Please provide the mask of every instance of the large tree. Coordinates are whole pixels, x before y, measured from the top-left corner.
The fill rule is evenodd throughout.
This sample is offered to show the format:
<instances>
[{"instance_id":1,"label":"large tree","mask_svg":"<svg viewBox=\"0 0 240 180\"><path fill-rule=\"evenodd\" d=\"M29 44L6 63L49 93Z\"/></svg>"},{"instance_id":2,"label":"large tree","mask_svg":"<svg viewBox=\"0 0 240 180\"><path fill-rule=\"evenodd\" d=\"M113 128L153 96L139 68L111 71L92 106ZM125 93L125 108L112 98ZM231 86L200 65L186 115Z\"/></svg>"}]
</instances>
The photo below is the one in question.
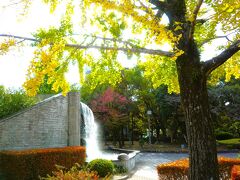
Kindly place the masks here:
<instances>
[{"instance_id":1,"label":"large tree","mask_svg":"<svg viewBox=\"0 0 240 180\"><path fill-rule=\"evenodd\" d=\"M93 112L101 124L104 128L105 133L106 135L106 131L112 136L114 141L118 140L120 148L124 145L124 140L123 131L124 127L126 127L128 119L128 113L127 111L129 102L126 97L116 92L111 88L106 89L103 93L98 95L98 97L94 98L89 104Z\"/></svg>"},{"instance_id":2,"label":"large tree","mask_svg":"<svg viewBox=\"0 0 240 180\"><path fill-rule=\"evenodd\" d=\"M50 5L53 12L60 2L66 3L66 14L62 19L59 27L52 27L47 30L41 29L30 38L5 34L1 34L2 37L10 37L1 44L1 54L5 53L11 45L20 45L16 39L32 41L36 47L35 56L30 67L27 81L24 85L29 94L34 95L47 73L49 76L48 83L54 82L53 89L61 88L65 93L69 88L63 74L67 71L69 61L77 61L79 66L80 74L83 74L83 65L87 64L91 69L90 76L95 77L92 85L105 81L115 84L119 82L121 77L121 66L117 60L119 51L124 51L130 58L133 54L145 61L145 65L150 70L145 73L157 88L160 84L167 84L169 92L180 91L182 106L185 114L190 156L190 167L189 176L190 180L205 179L219 179L218 175L216 145L208 100L208 96L206 83L212 71L216 69L215 77L225 71L228 80L232 74L239 78L239 52L240 47L239 32L240 24L239 0L161 0L78 0L74 1L70 0L63 1L57 0L42 0ZM222 52L215 57L201 61L200 57L204 44L212 42L216 37L228 40L222 47ZM160 49L165 42L171 46L168 52ZM81 23L81 27L76 27L74 11ZM167 23L161 19L166 15L168 19ZM98 54L88 49L94 49L100 50ZM26 4L33 1L27 0L21 0ZM148 54L145 58L139 54ZM216 34L221 30L222 36Z\"/></svg>"}]
</instances>

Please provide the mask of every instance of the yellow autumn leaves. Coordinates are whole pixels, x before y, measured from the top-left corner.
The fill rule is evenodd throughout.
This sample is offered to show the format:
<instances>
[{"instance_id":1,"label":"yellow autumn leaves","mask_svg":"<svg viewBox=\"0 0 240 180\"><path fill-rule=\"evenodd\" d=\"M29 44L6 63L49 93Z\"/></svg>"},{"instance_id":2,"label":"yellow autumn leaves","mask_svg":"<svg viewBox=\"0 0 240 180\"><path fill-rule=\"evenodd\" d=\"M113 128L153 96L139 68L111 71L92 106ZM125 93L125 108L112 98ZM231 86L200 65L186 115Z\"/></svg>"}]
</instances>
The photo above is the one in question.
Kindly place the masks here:
<instances>
[{"instance_id":1,"label":"yellow autumn leaves","mask_svg":"<svg viewBox=\"0 0 240 180\"><path fill-rule=\"evenodd\" d=\"M16 40L14 39L5 39L0 45L0 55L4 55L5 54L9 51L10 47L17 45L16 44Z\"/></svg>"},{"instance_id":2,"label":"yellow autumn leaves","mask_svg":"<svg viewBox=\"0 0 240 180\"><path fill-rule=\"evenodd\" d=\"M85 8L89 7L93 4L100 6L101 6L103 11L110 10L115 10L121 13L122 13L123 16L131 18L133 23L140 23L141 25L141 29L143 29L148 30L148 34L156 44L161 45L164 43L168 42L172 44L175 44L182 37L180 36L175 36L173 32L169 31L166 29L166 25L162 24L161 23L161 19L157 18L152 9L152 8L145 6L147 7L142 7L140 8L135 5L132 1L126 0L119 1L97 0L85 0L84 2L86 7ZM176 31L180 29L181 27L179 24L176 28ZM140 26L137 27L140 28Z\"/></svg>"},{"instance_id":3,"label":"yellow autumn leaves","mask_svg":"<svg viewBox=\"0 0 240 180\"><path fill-rule=\"evenodd\" d=\"M29 96L35 96L37 93L38 89L43 82L46 75L48 78L48 84L52 84L52 90L56 91L56 93L60 89L62 90L63 94L66 94L69 90L70 89L69 85L65 79L64 77L65 69L62 69L62 65L60 61L61 58L65 47L65 43L64 41L60 41L53 44L47 40L42 40L39 44L37 48L34 53L34 57L29 67L27 76L27 80L23 85L27 92Z\"/></svg>"}]
</instances>

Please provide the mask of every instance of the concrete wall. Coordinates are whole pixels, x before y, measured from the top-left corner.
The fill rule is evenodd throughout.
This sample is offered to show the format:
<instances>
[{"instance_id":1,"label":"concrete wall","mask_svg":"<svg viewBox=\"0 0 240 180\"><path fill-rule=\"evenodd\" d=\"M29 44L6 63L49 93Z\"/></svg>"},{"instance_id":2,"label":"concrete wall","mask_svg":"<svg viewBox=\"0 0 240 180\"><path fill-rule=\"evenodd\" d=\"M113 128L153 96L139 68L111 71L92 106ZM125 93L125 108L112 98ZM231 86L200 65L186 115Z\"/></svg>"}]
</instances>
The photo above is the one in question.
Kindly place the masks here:
<instances>
[{"instance_id":1,"label":"concrete wall","mask_svg":"<svg viewBox=\"0 0 240 180\"><path fill-rule=\"evenodd\" d=\"M80 97L79 93L73 92L66 96L58 95L51 97L41 102L30 108L13 115L13 116L0 120L0 150L19 149L37 148L54 147L62 147L70 145L80 145L80 119L81 117L79 112L80 110Z\"/></svg>"}]
</instances>

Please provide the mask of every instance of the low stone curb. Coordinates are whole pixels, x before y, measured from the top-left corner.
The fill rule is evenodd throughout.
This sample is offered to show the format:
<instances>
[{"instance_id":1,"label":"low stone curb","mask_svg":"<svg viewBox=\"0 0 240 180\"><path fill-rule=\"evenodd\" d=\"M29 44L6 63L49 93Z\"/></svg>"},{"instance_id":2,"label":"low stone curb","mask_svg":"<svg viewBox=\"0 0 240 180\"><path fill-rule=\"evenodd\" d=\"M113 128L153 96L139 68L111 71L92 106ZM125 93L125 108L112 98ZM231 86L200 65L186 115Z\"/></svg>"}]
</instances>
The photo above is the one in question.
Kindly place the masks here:
<instances>
[{"instance_id":1,"label":"low stone curb","mask_svg":"<svg viewBox=\"0 0 240 180\"><path fill-rule=\"evenodd\" d=\"M122 175L115 175L113 176L113 180L123 180L128 179L129 175L128 177L128 174L124 174Z\"/></svg>"}]
</instances>

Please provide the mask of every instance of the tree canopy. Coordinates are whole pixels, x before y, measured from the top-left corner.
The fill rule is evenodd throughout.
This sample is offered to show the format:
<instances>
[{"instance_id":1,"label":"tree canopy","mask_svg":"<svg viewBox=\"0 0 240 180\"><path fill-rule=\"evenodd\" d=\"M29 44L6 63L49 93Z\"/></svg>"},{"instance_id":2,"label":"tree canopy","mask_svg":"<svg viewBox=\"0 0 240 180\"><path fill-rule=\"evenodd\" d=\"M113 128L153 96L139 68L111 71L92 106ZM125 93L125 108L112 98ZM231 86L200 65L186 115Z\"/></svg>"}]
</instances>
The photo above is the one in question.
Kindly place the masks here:
<instances>
[{"instance_id":1,"label":"tree canopy","mask_svg":"<svg viewBox=\"0 0 240 180\"><path fill-rule=\"evenodd\" d=\"M206 83L209 78L211 83L215 83L220 77L225 76L226 80L230 80L233 74L236 79L240 77L239 51L240 47L240 5L239 0L223 0L219 1L213 0L64 0L43 0L44 3L50 4L50 11L54 13L62 3L65 8L65 12L58 26L47 29L40 29L33 33L33 37L25 37L8 34L0 34L3 40L0 46L1 54L6 53L11 46L21 45L23 41L33 41L32 45L36 47L24 86L29 95L35 95L47 74L49 84L52 84L52 89L56 91L62 88L64 95L69 90L69 86L63 75L68 71L68 64L72 62L78 63L82 83L84 81L85 67L91 70L87 76L91 76L91 90L101 83L118 84L121 80L123 67L118 60L122 58L121 51L129 58L136 58L141 65L146 69L144 76L148 77L155 89L162 84L168 85L168 92L180 92L182 106L184 113L189 146L190 160L189 179L193 180L210 179L219 180L217 161L216 143L213 124L209 106L207 87ZM222 52L212 58L200 59L205 45L217 39L224 39L225 41L218 49ZM22 0L18 3L30 4L32 0ZM170 47L166 50L162 50L165 44ZM163 20L166 16L167 22Z\"/></svg>"},{"instance_id":2,"label":"tree canopy","mask_svg":"<svg viewBox=\"0 0 240 180\"><path fill-rule=\"evenodd\" d=\"M23 37L15 35L0 34L2 41L0 49L2 54L6 53L11 46L20 46L19 40L24 41L30 40L36 48L30 65L26 82L24 85L29 95L35 95L39 86L44 82L45 75L49 75L48 82L49 84L53 83L52 89L56 91L62 89L65 93L69 90L69 86L64 77L70 63L74 62L78 64L82 83L84 80L84 71L86 66L91 69L91 73L87 75L93 77L91 84L93 89L99 82L108 82L113 85L117 83L121 80L121 69L123 68L117 60L119 58L126 58L119 51L124 52L128 58L135 56L146 68L145 76L149 78L153 83L155 88L163 84L168 85L168 92L179 92L178 78L176 70L175 59L185 52L176 46L182 37L183 22L178 21L170 22L174 20L170 17L170 10L179 10L171 7L172 1L144 0L114 0L110 1L86 0L78 1L68 0L64 1L54 0L43 0L42 2L50 4L50 10L53 14L57 10L61 3L65 4L65 12L58 27L51 27L47 29L41 29L33 33L33 37ZM201 51L204 51L204 45L213 41L218 38L225 40L220 49L239 47L239 3L236 1L190 0L186 0L186 21L190 24L191 28L188 34L194 38ZM239 79L239 53L235 53L222 67L213 72L210 82L215 83L221 76L225 76L228 81L232 75ZM204 58L206 66L213 66L208 68L209 73L216 68L211 64L218 61L218 56L210 60ZM28 0L18 2L24 4L28 9L32 2ZM162 46L168 44L168 51L161 50ZM94 51L90 49L98 49L99 52ZM79 17L77 22L75 16Z\"/></svg>"}]
</instances>

